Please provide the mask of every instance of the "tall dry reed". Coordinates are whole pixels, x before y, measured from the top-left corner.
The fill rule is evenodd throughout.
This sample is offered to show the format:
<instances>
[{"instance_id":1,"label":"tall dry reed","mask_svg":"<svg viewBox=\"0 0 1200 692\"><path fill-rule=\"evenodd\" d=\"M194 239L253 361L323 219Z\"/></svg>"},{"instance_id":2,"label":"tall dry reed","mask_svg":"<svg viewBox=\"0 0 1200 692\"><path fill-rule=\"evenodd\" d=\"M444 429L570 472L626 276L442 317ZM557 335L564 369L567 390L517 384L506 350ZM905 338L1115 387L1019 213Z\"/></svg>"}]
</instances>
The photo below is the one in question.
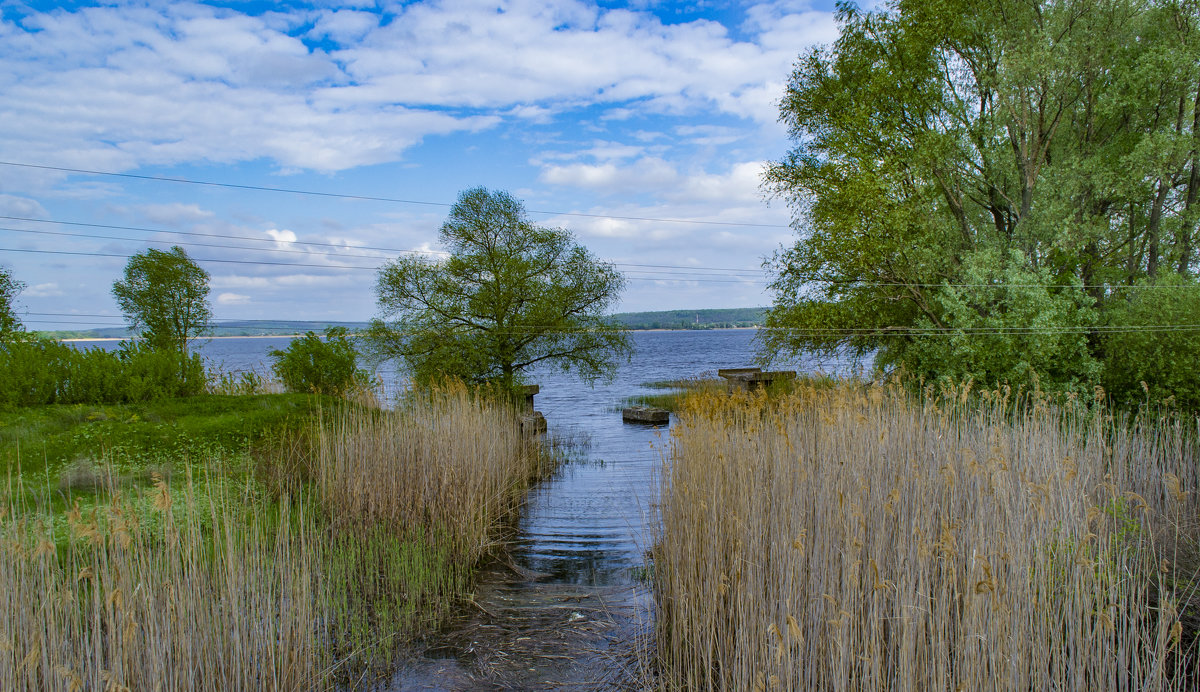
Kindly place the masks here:
<instances>
[{"instance_id":1,"label":"tall dry reed","mask_svg":"<svg viewBox=\"0 0 1200 692\"><path fill-rule=\"evenodd\" d=\"M494 543L538 465L536 453L518 437L513 412L474 397L461 387L420 394L402 412L357 410L328 416L317 432L307 474L315 480L278 495L260 483L214 470L211 478L123 491L112 486L102 502L57 516L20 503L29 494L12 478L0 507L0 690L303 690L353 687L365 673L389 666L394 644L437 621L469 585L470 566Z\"/></svg>"},{"instance_id":2,"label":"tall dry reed","mask_svg":"<svg viewBox=\"0 0 1200 692\"><path fill-rule=\"evenodd\" d=\"M335 522L343 527L383 524L397 531L436 531L451 547L455 561L470 565L496 546L503 530L516 513L531 482L547 469L537 446L521 436L518 421L511 408L497 405L489 397L472 395L461 383L414 391L397 413L345 414L323 419L319 437L318 484Z\"/></svg>"},{"instance_id":3,"label":"tall dry reed","mask_svg":"<svg viewBox=\"0 0 1200 692\"><path fill-rule=\"evenodd\" d=\"M118 494L106 507L69 511L57 531L53 516L6 517L0 529L0 688L7 690L266 689L300 689L321 678L321 667L328 665L312 633L317 607L313 591L317 547L307 531L293 531L292 508L286 500L265 516L239 508L270 509L230 491L199 498L190 482L181 494L161 484L131 497Z\"/></svg>"},{"instance_id":4,"label":"tall dry reed","mask_svg":"<svg viewBox=\"0 0 1200 692\"><path fill-rule=\"evenodd\" d=\"M662 523L654 553L659 670L664 687L680 689L809 690L1192 689L1200 682L1195 653L1179 613L1189 599L1195 608L1195 574L1181 573L1177 552L1163 551L1161 538L1198 517L1195 422L1116 423L1102 412L1037 404L1014 407L1000 391L970 401L964 391L918 401L898 390L848 385L834 388L804 388L779 398L703 395L690 398L673 434L671 458L664 463L661 502Z\"/></svg>"}]
</instances>

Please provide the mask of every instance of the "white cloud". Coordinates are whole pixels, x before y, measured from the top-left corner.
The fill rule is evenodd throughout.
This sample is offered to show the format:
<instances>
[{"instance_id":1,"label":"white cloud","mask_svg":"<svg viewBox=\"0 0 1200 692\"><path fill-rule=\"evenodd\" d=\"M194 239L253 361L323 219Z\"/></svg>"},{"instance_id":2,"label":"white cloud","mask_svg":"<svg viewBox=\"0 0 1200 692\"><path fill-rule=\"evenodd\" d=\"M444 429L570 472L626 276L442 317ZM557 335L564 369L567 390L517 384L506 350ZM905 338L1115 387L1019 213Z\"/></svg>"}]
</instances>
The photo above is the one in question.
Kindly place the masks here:
<instances>
[{"instance_id":1,"label":"white cloud","mask_svg":"<svg viewBox=\"0 0 1200 692\"><path fill-rule=\"evenodd\" d=\"M290 230L283 230L271 229L264 232L277 242L283 244L294 243L297 239L296 234Z\"/></svg>"},{"instance_id":2,"label":"white cloud","mask_svg":"<svg viewBox=\"0 0 1200 692\"><path fill-rule=\"evenodd\" d=\"M273 276L254 276L232 275L211 276L209 285L218 289L277 289L297 287L324 287L353 285L357 283L368 283L374 278L372 273L366 273L366 281L362 280L362 275L354 276L344 272L334 275L300 274L288 274Z\"/></svg>"},{"instance_id":3,"label":"white cloud","mask_svg":"<svg viewBox=\"0 0 1200 692\"><path fill-rule=\"evenodd\" d=\"M591 189L607 194L612 194L664 189L676 183L679 175L675 168L665 160L655 157L644 157L624 166L613 163L553 165L544 167L539 180L552 185L563 185Z\"/></svg>"},{"instance_id":4,"label":"white cloud","mask_svg":"<svg viewBox=\"0 0 1200 692\"><path fill-rule=\"evenodd\" d=\"M64 293L56 282L48 282L39 284L26 288L22 293L22 297L35 298L60 297L64 295Z\"/></svg>"},{"instance_id":5,"label":"white cloud","mask_svg":"<svg viewBox=\"0 0 1200 692\"><path fill-rule=\"evenodd\" d=\"M327 38L338 43L344 44L358 41L374 28L378 26L379 18L375 13L350 10L334 10L334 11L322 13L309 33L310 38Z\"/></svg>"},{"instance_id":6,"label":"white cloud","mask_svg":"<svg viewBox=\"0 0 1200 692\"><path fill-rule=\"evenodd\" d=\"M220 305L242 305L250 303L250 296L231 292L223 292L218 295L216 302Z\"/></svg>"},{"instance_id":7,"label":"white cloud","mask_svg":"<svg viewBox=\"0 0 1200 692\"><path fill-rule=\"evenodd\" d=\"M28 218L48 218L50 213L36 200L28 198L6 194L0 194L0 214L8 216L16 216Z\"/></svg>"},{"instance_id":8,"label":"white cloud","mask_svg":"<svg viewBox=\"0 0 1200 692\"><path fill-rule=\"evenodd\" d=\"M0 144L11 158L112 170L203 160L219 163L269 158L282 167L331 171L395 160L427 136L493 128L507 118L545 123L562 111L599 104L607 109L599 118L642 113L724 112L774 128L777 100L795 54L813 42L831 40L835 30L830 12L796 11L769 3L750 8L745 28L753 40L735 41L721 24L709 21L664 24L651 13L602 9L579 1L506 0L495 3L434 0L391 7L386 13L323 9L252 16L193 3L107 6L29 14L0 23L0 93ZM309 49L298 34L303 31L336 47Z\"/></svg>"},{"instance_id":9,"label":"white cloud","mask_svg":"<svg viewBox=\"0 0 1200 692\"><path fill-rule=\"evenodd\" d=\"M210 219L214 216L213 212L202 208L196 204L171 203L167 204L152 204L140 206L141 213L148 221L159 224L178 224L190 222L196 222Z\"/></svg>"},{"instance_id":10,"label":"white cloud","mask_svg":"<svg viewBox=\"0 0 1200 692\"><path fill-rule=\"evenodd\" d=\"M719 146L729 144L745 138L748 134L745 129L723 126L703 124L699 125L688 125L676 127L674 133L695 145L706 146Z\"/></svg>"}]
</instances>

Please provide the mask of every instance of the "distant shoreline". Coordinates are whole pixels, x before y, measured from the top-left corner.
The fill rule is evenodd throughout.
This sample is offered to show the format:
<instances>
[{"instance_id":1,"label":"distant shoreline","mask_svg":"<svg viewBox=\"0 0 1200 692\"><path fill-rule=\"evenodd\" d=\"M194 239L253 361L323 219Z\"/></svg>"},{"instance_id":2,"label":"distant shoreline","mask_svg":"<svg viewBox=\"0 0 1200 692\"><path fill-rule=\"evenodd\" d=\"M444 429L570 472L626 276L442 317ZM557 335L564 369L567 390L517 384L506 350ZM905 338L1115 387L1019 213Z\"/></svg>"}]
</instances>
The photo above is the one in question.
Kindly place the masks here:
<instances>
[{"instance_id":1,"label":"distant shoreline","mask_svg":"<svg viewBox=\"0 0 1200 692\"><path fill-rule=\"evenodd\" d=\"M675 329L665 328L631 329L628 331L645 332L698 332L744 330L757 330L762 328L761 327L719 327L699 329ZM219 336L197 337L197 339L259 339L282 338L297 338L305 335L298 333L294 334L248 335L235 335ZM56 339L60 342L77 342L88 341L101 342L124 341L131 337L73 337L71 338Z\"/></svg>"},{"instance_id":2,"label":"distant shoreline","mask_svg":"<svg viewBox=\"0 0 1200 692\"><path fill-rule=\"evenodd\" d=\"M197 337L196 340L222 339L256 339L279 338L293 338L303 336L302 334L278 334L276 335L238 335L216 336ZM123 341L132 337L74 337L70 338L58 339L59 342L100 341Z\"/></svg>"}]
</instances>

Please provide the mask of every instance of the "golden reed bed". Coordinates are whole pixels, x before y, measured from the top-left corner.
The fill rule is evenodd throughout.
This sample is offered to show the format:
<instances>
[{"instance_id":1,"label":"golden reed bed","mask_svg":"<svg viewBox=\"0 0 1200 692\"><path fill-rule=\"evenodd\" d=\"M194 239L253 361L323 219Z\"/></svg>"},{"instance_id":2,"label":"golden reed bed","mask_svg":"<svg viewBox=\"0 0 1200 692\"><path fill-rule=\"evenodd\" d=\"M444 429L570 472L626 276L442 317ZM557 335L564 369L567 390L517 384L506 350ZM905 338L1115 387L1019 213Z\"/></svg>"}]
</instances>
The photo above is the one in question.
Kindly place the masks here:
<instances>
[{"instance_id":1,"label":"golden reed bed","mask_svg":"<svg viewBox=\"0 0 1200 692\"><path fill-rule=\"evenodd\" d=\"M654 553L660 683L666 688L741 690L1003 690L1197 689L1196 641L1197 465L1195 420L1114 421L1101 407L1054 406L1035 398L1017 406L1001 391L970 395L968 388L915 398L898 389L843 384L835 387L800 387L777 398L696 394L687 400L662 474L661 527Z\"/></svg>"},{"instance_id":2,"label":"golden reed bed","mask_svg":"<svg viewBox=\"0 0 1200 692\"><path fill-rule=\"evenodd\" d=\"M455 386L414 396L400 412L357 410L326 415L306 449L288 458L259 460L273 475L286 474L290 491L280 493L250 474L228 470L220 460L200 460L214 470L179 484L129 490L112 489L61 516L23 505L19 477L10 476L6 493L0 495L0 690L281 690L346 689L374 669L386 672L396 643L432 624L467 590L473 562L494 546L539 468L540 456L518 433L516 414Z\"/></svg>"}]
</instances>

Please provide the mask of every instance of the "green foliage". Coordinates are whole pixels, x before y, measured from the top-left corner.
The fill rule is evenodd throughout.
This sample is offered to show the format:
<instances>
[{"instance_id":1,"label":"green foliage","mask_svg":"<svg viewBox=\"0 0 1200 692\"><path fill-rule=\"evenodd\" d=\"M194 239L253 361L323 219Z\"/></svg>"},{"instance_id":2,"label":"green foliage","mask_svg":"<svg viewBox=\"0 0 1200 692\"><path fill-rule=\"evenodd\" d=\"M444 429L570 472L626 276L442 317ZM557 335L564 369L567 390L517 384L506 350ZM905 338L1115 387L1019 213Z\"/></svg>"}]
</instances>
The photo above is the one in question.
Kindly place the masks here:
<instances>
[{"instance_id":1,"label":"green foliage","mask_svg":"<svg viewBox=\"0 0 1200 692\"><path fill-rule=\"evenodd\" d=\"M51 340L25 339L0 343L0 410L47 404L108 403L131 402L195 395L203 391L207 378L199 354L188 355L174 350L158 350L143 342L126 342L115 352L96 348L81 350Z\"/></svg>"},{"instance_id":2,"label":"green foliage","mask_svg":"<svg viewBox=\"0 0 1200 692\"><path fill-rule=\"evenodd\" d=\"M22 330L21 323L15 312L14 301L17 294L26 286L14 278L9 270L0 265L0 341L10 340L14 335Z\"/></svg>"},{"instance_id":3,"label":"green foliage","mask_svg":"<svg viewBox=\"0 0 1200 692\"><path fill-rule=\"evenodd\" d=\"M1118 401L1129 404L1174 397L1176 403L1187 408L1200 409L1200 332L1195 327L1200 324L1200 287L1194 279L1186 279L1176 274L1161 275L1150 288L1129 292L1129 299L1115 299L1106 316L1106 330L1101 333L1104 358L1103 382L1110 395Z\"/></svg>"},{"instance_id":4,"label":"green foliage","mask_svg":"<svg viewBox=\"0 0 1200 692\"><path fill-rule=\"evenodd\" d=\"M207 298L209 292L208 273L188 257L182 248L175 246L165 252L151 248L130 258L124 271L124 279L113 283L112 292L132 329L140 334L154 349L186 352L189 340L201 334L207 327L212 312Z\"/></svg>"},{"instance_id":5,"label":"green foliage","mask_svg":"<svg viewBox=\"0 0 1200 692\"><path fill-rule=\"evenodd\" d=\"M184 399L164 399L128 404L62 404L21 408L0 414L0 467L17 460L18 449L23 474L47 468L52 476L78 459L109 460L121 470L182 461L189 457L199 459L245 452L254 445L284 434L308 419L320 400L298 395L221 396L204 394Z\"/></svg>"},{"instance_id":6,"label":"green foliage","mask_svg":"<svg viewBox=\"0 0 1200 692\"><path fill-rule=\"evenodd\" d=\"M347 335L346 327L327 327L324 339L309 330L303 337L294 339L285 350L273 350L270 354L273 360L273 370L290 392L315 393L342 397L357 384L365 383L367 375L357 368L357 354Z\"/></svg>"},{"instance_id":7,"label":"green foliage","mask_svg":"<svg viewBox=\"0 0 1200 692\"><path fill-rule=\"evenodd\" d=\"M496 381L507 387L518 383L524 370L540 363L575 372L588 381L611 377L615 370L614 360L632 352L626 333L603 316L624 287L624 276L577 244L567 230L536 226L527 219L522 205L508 193L477 188L462 193L438 235L449 256L441 261L411 255L389 262L379 272L376 289L381 316L373 321L366 338L376 358L400 358L417 381L429 382L447 376L475 382Z\"/></svg>"},{"instance_id":8,"label":"green foliage","mask_svg":"<svg viewBox=\"0 0 1200 692\"><path fill-rule=\"evenodd\" d=\"M924 333L886 352L880 364L903 364L910 374L927 379L946 378L956 382L971 380L986 385L1006 382L1016 385L1041 385L1044 379L1061 389L1086 390L1099 374L1099 364L1088 349L1088 327L1094 323L1093 299L1076 284L1051 287L1054 277L1046 270L1031 270L1019 252L1014 250L1004 256L992 248L973 253L965 259L962 275L965 286L948 286L934 296L935 306L949 328L939 329L923 315L913 325Z\"/></svg>"},{"instance_id":9,"label":"green foliage","mask_svg":"<svg viewBox=\"0 0 1200 692\"><path fill-rule=\"evenodd\" d=\"M1026 380L1035 373L1044 387L1071 389L1096 376L1103 353L1099 329L1130 292L1120 289L1171 271L1194 275L1200 201L1200 8L1194 0L1069 0L1065 2L1010 0L898 0L880 12L862 12L848 3L839 5L840 37L835 44L800 56L780 108L796 147L767 171L766 186L793 205L798 241L775 256L774 301L762 346L768 355L805 351L877 353L881 363L939 375ZM1015 329L1044 328L1036 337Z\"/></svg>"}]
</instances>

